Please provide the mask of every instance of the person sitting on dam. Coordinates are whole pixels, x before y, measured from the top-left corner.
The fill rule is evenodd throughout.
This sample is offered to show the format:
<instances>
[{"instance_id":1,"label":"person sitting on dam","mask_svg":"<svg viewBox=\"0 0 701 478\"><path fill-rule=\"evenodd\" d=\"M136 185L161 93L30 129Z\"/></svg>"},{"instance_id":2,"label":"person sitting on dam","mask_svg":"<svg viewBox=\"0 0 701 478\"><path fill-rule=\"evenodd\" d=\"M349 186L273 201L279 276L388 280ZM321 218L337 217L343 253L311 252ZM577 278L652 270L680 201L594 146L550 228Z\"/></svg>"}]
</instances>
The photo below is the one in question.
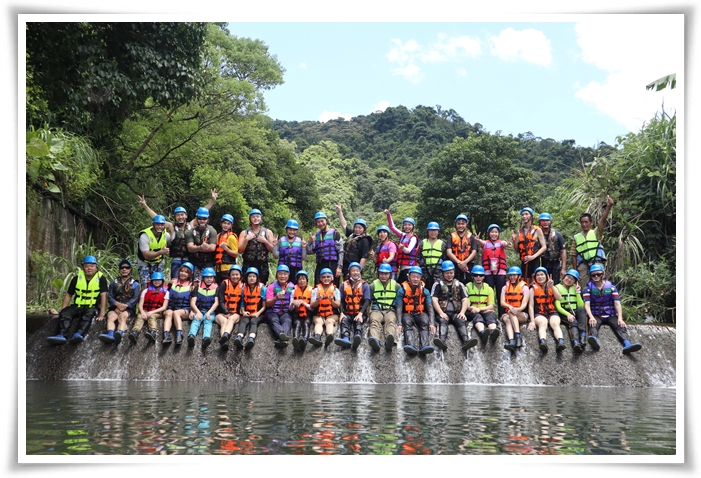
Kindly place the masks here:
<instances>
[{"instance_id":1,"label":"person sitting on dam","mask_svg":"<svg viewBox=\"0 0 701 478\"><path fill-rule=\"evenodd\" d=\"M132 344L136 344L140 332L145 321L147 321L148 327L145 337L152 343L156 342L157 326L157 320L163 318L163 313L167 309L170 297L170 291L165 285L165 277L162 272L156 271L151 274L150 281L142 287L138 307L138 313L130 334L129 339Z\"/></svg>"},{"instance_id":2,"label":"person sitting on dam","mask_svg":"<svg viewBox=\"0 0 701 478\"><path fill-rule=\"evenodd\" d=\"M477 332L482 344L486 344L488 339L493 346L500 334L495 313L494 291L485 281L485 270L483 266L479 265L474 265L471 271L472 281L466 285L468 297L468 306L466 316L472 323L473 327Z\"/></svg>"},{"instance_id":3,"label":"person sitting on dam","mask_svg":"<svg viewBox=\"0 0 701 478\"><path fill-rule=\"evenodd\" d=\"M351 347L355 351L360 344L362 339L362 330L367 311L370 301L370 289L368 285L361 277L362 267L360 263L356 262L351 262L348 268L349 278L342 283L341 294L340 325L340 332L339 337L335 339L335 344L345 348ZM350 336L353 336L352 342Z\"/></svg>"},{"instance_id":4,"label":"person sitting on dam","mask_svg":"<svg viewBox=\"0 0 701 478\"><path fill-rule=\"evenodd\" d=\"M321 282L312 290L311 297L311 307L317 311L313 318L314 332L308 341L316 346L322 345L321 338L321 334L325 329L326 335L324 346L328 346L333 341L334 337L335 326L339 319L338 311L341 305L340 298L340 290L333 284L334 276L334 271L330 268L324 268L319 272Z\"/></svg>"},{"instance_id":5,"label":"person sitting on dam","mask_svg":"<svg viewBox=\"0 0 701 478\"><path fill-rule=\"evenodd\" d=\"M295 285L289 280L290 270L287 265L282 264L277 266L276 275L276 280L266 287L266 314L267 322L274 339L274 346L278 348L283 348L289 344L292 322L292 318L289 311L290 304L293 298Z\"/></svg>"},{"instance_id":6,"label":"person sitting on dam","mask_svg":"<svg viewBox=\"0 0 701 478\"><path fill-rule=\"evenodd\" d=\"M377 274L378 278L370 285L371 303L371 310L369 316L370 323L369 328L369 337L368 342L372 349L376 352L380 351L381 337L381 333L384 332L385 341L384 342L385 349L390 353L393 349L397 332L396 297L401 286L392 278L393 268L389 263L384 262L379 265Z\"/></svg>"},{"instance_id":7,"label":"person sitting on dam","mask_svg":"<svg viewBox=\"0 0 701 478\"><path fill-rule=\"evenodd\" d=\"M598 339L599 328L603 325L608 325L623 347L623 353L628 354L642 349L642 345L638 343L631 343L629 338L624 320L619 291L611 282L604 279L604 268L602 264L596 263L589 268L589 281L583 292L584 305L589 321L589 335L587 341L594 351L598 351L600 347Z\"/></svg>"},{"instance_id":8,"label":"person sitting on dam","mask_svg":"<svg viewBox=\"0 0 701 478\"><path fill-rule=\"evenodd\" d=\"M106 319L106 333L100 334L99 339L103 342L109 344L116 343L118 346L127 330L127 321L135 316L136 307L139 301L141 284L132 277L132 264L128 259L123 258L118 265L119 275L108 287L108 299L109 309Z\"/></svg>"},{"instance_id":9,"label":"person sitting on dam","mask_svg":"<svg viewBox=\"0 0 701 478\"><path fill-rule=\"evenodd\" d=\"M429 293L422 281L422 269L418 266L413 266L409 269L407 281L402 284L397 296L397 314L401 319L401 324L398 328L398 332L404 334L404 351L409 355L426 355L434 352L434 346L429 345L429 332L435 335L436 329L432 301ZM414 327L418 332L418 350L415 345L414 334Z\"/></svg>"},{"instance_id":10,"label":"person sitting on dam","mask_svg":"<svg viewBox=\"0 0 701 478\"><path fill-rule=\"evenodd\" d=\"M505 311L501 318L503 322L508 342L504 345L505 349L513 352L522 346L522 340L520 332L520 325L528 323L529 319L527 311L529 300L530 290L527 284L522 278L522 272L520 267L516 266L511 266L508 271L508 282L502 289L500 301Z\"/></svg>"},{"instance_id":11,"label":"person sitting on dam","mask_svg":"<svg viewBox=\"0 0 701 478\"><path fill-rule=\"evenodd\" d=\"M228 350L230 337L233 332L234 328L239 322L241 317L240 312L240 308L243 298L242 267L235 263L228 271L229 277L222 282L218 289L218 293L219 313L216 314L215 321L219 325L220 333L220 338L219 342L222 349ZM238 334L234 342L239 348L243 347L243 334Z\"/></svg>"},{"instance_id":12,"label":"person sitting on dam","mask_svg":"<svg viewBox=\"0 0 701 478\"><path fill-rule=\"evenodd\" d=\"M434 345L444 351L448 349L447 342L449 324L453 324L462 345L462 351L466 351L478 344L478 338L469 339L467 328L467 321L466 312L469 305L468 294L463 284L455 279L455 266L452 261L446 260L441 264L442 278L434 283L431 293L437 324L437 334L433 341Z\"/></svg>"},{"instance_id":13,"label":"person sitting on dam","mask_svg":"<svg viewBox=\"0 0 701 478\"><path fill-rule=\"evenodd\" d=\"M257 268L253 267L249 267L246 271L246 282L243 287L243 299L240 306L241 314L241 318L237 330L237 337L234 344L239 348L244 345L247 350L254 346L259 324L265 320L265 316L263 314L266 309L266 286L259 279L259 272ZM237 341L246 334L248 328L248 339L242 345Z\"/></svg>"},{"instance_id":14,"label":"person sitting on dam","mask_svg":"<svg viewBox=\"0 0 701 478\"><path fill-rule=\"evenodd\" d=\"M200 325L203 325L203 335L202 348L208 347L211 342L212 325L216 311L219 305L217 292L218 290L218 285L215 280L217 274L213 268L205 268L202 272L202 281L198 283L197 287L190 300L190 315L191 323L188 338L188 346L193 348Z\"/></svg>"},{"instance_id":15,"label":"person sitting on dam","mask_svg":"<svg viewBox=\"0 0 701 478\"><path fill-rule=\"evenodd\" d=\"M311 288L308 283L309 275L307 271L303 270L299 270L295 275L296 283L292 302L290 304L290 313L293 319L292 328L292 344L295 351L303 351L306 347L309 338L312 312L311 303Z\"/></svg>"},{"instance_id":16,"label":"person sitting on dam","mask_svg":"<svg viewBox=\"0 0 701 478\"><path fill-rule=\"evenodd\" d=\"M540 266L534 270L534 280L531 286L531 292L529 302L529 315L533 317L533 321L529 323L528 329L532 331L538 328L539 348L543 353L548 351L548 347L546 341L546 336L548 325L551 327L556 344L556 351L561 352L565 347L562 331L560 325L560 316L556 313L555 300L561 300L562 297L558 289L554 288L554 281L545 267Z\"/></svg>"},{"instance_id":17,"label":"person sitting on dam","mask_svg":"<svg viewBox=\"0 0 701 478\"><path fill-rule=\"evenodd\" d=\"M102 273L98 271L97 259L91 255L86 255L83 260L82 268L72 279L64 296L61 309L59 315L56 334L47 338L48 343L54 345L64 345L68 340L69 329L74 318L80 317L77 329L69 341L74 345L83 342L92 323L92 319L104 320L107 307L108 284L106 279Z\"/></svg>"},{"instance_id":18,"label":"person sitting on dam","mask_svg":"<svg viewBox=\"0 0 701 478\"><path fill-rule=\"evenodd\" d=\"M578 283L579 275L578 271L574 269L568 269L561 283L555 285L563 299L555 301L555 306L563 321L567 321L574 352L581 352L585 349L587 334L587 317L583 299L582 299L580 287Z\"/></svg>"}]
</instances>

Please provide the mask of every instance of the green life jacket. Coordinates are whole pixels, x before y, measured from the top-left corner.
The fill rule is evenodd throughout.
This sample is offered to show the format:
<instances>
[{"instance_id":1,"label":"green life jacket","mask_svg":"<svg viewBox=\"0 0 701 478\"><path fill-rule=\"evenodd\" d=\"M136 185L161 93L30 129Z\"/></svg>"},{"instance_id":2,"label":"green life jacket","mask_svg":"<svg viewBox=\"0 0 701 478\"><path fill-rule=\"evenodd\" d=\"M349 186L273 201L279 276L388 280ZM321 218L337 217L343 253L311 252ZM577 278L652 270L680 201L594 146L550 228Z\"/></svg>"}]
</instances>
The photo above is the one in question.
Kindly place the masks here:
<instances>
[{"instance_id":1,"label":"green life jacket","mask_svg":"<svg viewBox=\"0 0 701 478\"><path fill-rule=\"evenodd\" d=\"M166 233L164 230L161 234L160 239L156 239L153 231L153 227L148 227L140 232L146 234L149 240L149 252L156 252L162 249L167 246L166 239ZM156 264L160 263L164 256L160 255L153 259L147 260L143 255L141 250L138 250L137 256L143 261L149 264Z\"/></svg>"},{"instance_id":2,"label":"green life jacket","mask_svg":"<svg viewBox=\"0 0 701 478\"><path fill-rule=\"evenodd\" d=\"M392 279L389 280L386 288L378 278L373 283L373 294L372 298L374 303L382 310L388 310L393 304L397 295L396 286L396 281Z\"/></svg>"},{"instance_id":3,"label":"green life jacket","mask_svg":"<svg viewBox=\"0 0 701 478\"><path fill-rule=\"evenodd\" d=\"M435 268L439 264L443 254L443 242L441 239L437 239L433 245L431 245L429 239L423 239L422 244L422 255L424 259L425 263L428 268Z\"/></svg>"},{"instance_id":4,"label":"green life jacket","mask_svg":"<svg viewBox=\"0 0 701 478\"><path fill-rule=\"evenodd\" d=\"M471 306L478 307L484 307L488 306L489 294L492 290L488 284L484 283L479 291L473 282L469 282L466 286Z\"/></svg>"},{"instance_id":5,"label":"green life jacket","mask_svg":"<svg viewBox=\"0 0 701 478\"><path fill-rule=\"evenodd\" d=\"M78 274L75 289L75 295L73 300L74 304L83 307L93 307L97 305L97 299L100 293L100 288L99 283L102 276L102 272L97 272L88 283L84 271L80 270Z\"/></svg>"},{"instance_id":6,"label":"green life jacket","mask_svg":"<svg viewBox=\"0 0 701 478\"><path fill-rule=\"evenodd\" d=\"M562 308L569 313L574 314L578 306L578 300L577 302L578 295L576 291L576 285L574 285L569 288L567 288L564 284L560 283L555 286L560 293L562 298L559 302Z\"/></svg>"}]
</instances>

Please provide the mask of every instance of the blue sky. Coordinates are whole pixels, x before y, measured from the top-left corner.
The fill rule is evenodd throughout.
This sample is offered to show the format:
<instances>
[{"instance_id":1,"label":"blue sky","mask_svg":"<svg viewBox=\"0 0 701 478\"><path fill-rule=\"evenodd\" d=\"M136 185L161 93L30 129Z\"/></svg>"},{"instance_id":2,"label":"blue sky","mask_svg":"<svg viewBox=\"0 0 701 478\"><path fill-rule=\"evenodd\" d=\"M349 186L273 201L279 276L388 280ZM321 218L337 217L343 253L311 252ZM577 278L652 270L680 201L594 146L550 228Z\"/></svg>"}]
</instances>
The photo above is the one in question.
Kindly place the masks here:
<instances>
[{"instance_id":1,"label":"blue sky","mask_svg":"<svg viewBox=\"0 0 701 478\"><path fill-rule=\"evenodd\" d=\"M581 146L595 146L601 141L614 145L616 136L638 130L664 103L666 108L681 104L679 90L653 93L645 90L645 84L671 73L681 74L683 67L683 17L679 15L568 16L562 21L531 21L439 23L237 22L228 24L233 35L263 40L285 69L284 84L265 94L270 116L275 119L324 121L340 116L348 118L393 106L441 105L445 109L455 109L468 123L481 123L487 131L515 135L529 131L537 136L558 140L573 139Z\"/></svg>"}]
</instances>

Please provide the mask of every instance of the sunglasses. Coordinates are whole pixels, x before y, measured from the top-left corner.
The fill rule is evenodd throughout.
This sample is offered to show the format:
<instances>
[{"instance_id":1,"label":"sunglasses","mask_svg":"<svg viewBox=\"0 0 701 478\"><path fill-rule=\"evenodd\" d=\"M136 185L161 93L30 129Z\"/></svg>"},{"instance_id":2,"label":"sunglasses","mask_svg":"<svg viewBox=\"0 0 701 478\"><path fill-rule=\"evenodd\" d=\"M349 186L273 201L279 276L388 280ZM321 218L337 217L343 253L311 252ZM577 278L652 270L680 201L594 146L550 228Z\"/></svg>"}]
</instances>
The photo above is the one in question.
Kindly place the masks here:
<instances>
[{"instance_id":1,"label":"sunglasses","mask_svg":"<svg viewBox=\"0 0 701 478\"><path fill-rule=\"evenodd\" d=\"M594 278L599 277L601 277L605 274L601 273L593 273L595 274L591 274L590 277Z\"/></svg>"},{"instance_id":2,"label":"sunglasses","mask_svg":"<svg viewBox=\"0 0 701 478\"><path fill-rule=\"evenodd\" d=\"M123 270L129 270L132 268L128 266L122 266L118 269Z\"/></svg>"},{"instance_id":3,"label":"sunglasses","mask_svg":"<svg viewBox=\"0 0 701 478\"><path fill-rule=\"evenodd\" d=\"M473 274L473 277L485 277L485 275L483 274Z\"/></svg>"}]
</instances>

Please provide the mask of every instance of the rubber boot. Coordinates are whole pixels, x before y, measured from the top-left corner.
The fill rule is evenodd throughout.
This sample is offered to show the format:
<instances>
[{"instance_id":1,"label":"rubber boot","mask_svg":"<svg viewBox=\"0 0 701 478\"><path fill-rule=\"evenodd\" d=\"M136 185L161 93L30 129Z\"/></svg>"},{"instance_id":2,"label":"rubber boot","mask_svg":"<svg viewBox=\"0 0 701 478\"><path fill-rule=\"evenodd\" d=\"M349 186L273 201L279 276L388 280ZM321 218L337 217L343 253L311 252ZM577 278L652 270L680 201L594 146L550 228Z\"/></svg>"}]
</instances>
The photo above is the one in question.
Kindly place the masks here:
<instances>
[{"instance_id":1,"label":"rubber boot","mask_svg":"<svg viewBox=\"0 0 701 478\"><path fill-rule=\"evenodd\" d=\"M82 334L78 332L75 332L70 341L70 343L75 345L76 344L82 343L84 340L84 338Z\"/></svg>"},{"instance_id":2,"label":"rubber boot","mask_svg":"<svg viewBox=\"0 0 701 478\"><path fill-rule=\"evenodd\" d=\"M628 354L639 350L642 349L642 345L638 343L632 344L629 340L625 340L624 342L624 346L622 351L624 354Z\"/></svg>"},{"instance_id":3,"label":"rubber boot","mask_svg":"<svg viewBox=\"0 0 701 478\"><path fill-rule=\"evenodd\" d=\"M516 346L515 341L514 339L509 339L507 343L504 346L505 349L510 351L513 352L516 350Z\"/></svg>"},{"instance_id":4,"label":"rubber boot","mask_svg":"<svg viewBox=\"0 0 701 478\"><path fill-rule=\"evenodd\" d=\"M548 351L548 347L545 339L540 339L539 342L539 347L541 351L542 352L544 353Z\"/></svg>"},{"instance_id":5,"label":"rubber boot","mask_svg":"<svg viewBox=\"0 0 701 478\"><path fill-rule=\"evenodd\" d=\"M99 340L106 344L112 344L114 341L114 332L113 330L109 330L105 333L101 334L98 336Z\"/></svg>"},{"instance_id":6,"label":"rubber boot","mask_svg":"<svg viewBox=\"0 0 701 478\"><path fill-rule=\"evenodd\" d=\"M496 329L491 329L491 333L489 338L492 345L494 345L500 334L500 332L498 328L494 328Z\"/></svg>"},{"instance_id":7,"label":"rubber boot","mask_svg":"<svg viewBox=\"0 0 701 478\"><path fill-rule=\"evenodd\" d=\"M587 339L588 344L591 346L594 351L598 351L600 348L598 338L590 335Z\"/></svg>"},{"instance_id":8,"label":"rubber boot","mask_svg":"<svg viewBox=\"0 0 701 478\"><path fill-rule=\"evenodd\" d=\"M163 333L163 339L162 343L165 345L172 343L173 339L171 334L170 331Z\"/></svg>"},{"instance_id":9,"label":"rubber boot","mask_svg":"<svg viewBox=\"0 0 701 478\"><path fill-rule=\"evenodd\" d=\"M520 334L515 334L515 339L514 337L515 343L515 347L517 348L521 348L523 344L521 335Z\"/></svg>"},{"instance_id":10,"label":"rubber boot","mask_svg":"<svg viewBox=\"0 0 701 478\"><path fill-rule=\"evenodd\" d=\"M136 344L139 336L139 331L133 330L132 331L129 335L129 339L132 344Z\"/></svg>"},{"instance_id":11,"label":"rubber boot","mask_svg":"<svg viewBox=\"0 0 701 478\"><path fill-rule=\"evenodd\" d=\"M556 339L556 352L560 352L564 350L566 348L563 337L558 339Z\"/></svg>"},{"instance_id":12,"label":"rubber boot","mask_svg":"<svg viewBox=\"0 0 701 478\"><path fill-rule=\"evenodd\" d=\"M586 332L581 332L580 335L580 339L579 339L581 351L583 352L585 349L587 341L587 336Z\"/></svg>"},{"instance_id":13,"label":"rubber boot","mask_svg":"<svg viewBox=\"0 0 701 478\"><path fill-rule=\"evenodd\" d=\"M321 346L322 344L320 334L312 334L314 335L309 338L309 342L316 346Z\"/></svg>"},{"instance_id":14,"label":"rubber boot","mask_svg":"<svg viewBox=\"0 0 701 478\"><path fill-rule=\"evenodd\" d=\"M390 334L386 337L385 346L386 351L391 352L393 348L395 343L395 339L394 335Z\"/></svg>"},{"instance_id":15,"label":"rubber boot","mask_svg":"<svg viewBox=\"0 0 701 478\"><path fill-rule=\"evenodd\" d=\"M445 324L441 321L439 321L437 327L437 334L435 338L434 336L433 344L437 347L443 351L446 351L448 347L446 343L447 342L448 324Z\"/></svg>"},{"instance_id":16,"label":"rubber boot","mask_svg":"<svg viewBox=\"0 0 701 478\"><path fill-rule=\"evenodd\" d=\"M114 336L115 345L119 345L120 344L123 337L124 332L121 330L116 330Z\"/></svg>"},{"instance_id":17,"label":"rubber boot","mask_svg":"<svg viewBox=\"0 0 701 478\"><path fill-rule=\"evenodd\" d=\"M65 336L61 334L56 334L58 335L46 337L47 342L52 345L61 345L66 344L67 340Z\"/></svg>"},{"instance_id":18,"label":"rubber boot","mask_svg":"<svg viewBox=\"0 0 701 478\"><path fill-rule=\"evenodd\" d=\"M255 344L255 338L253 337L249 337L247 343L246 341L245 348L246 350L250 350Z\"/></svg>"},{"instance_id":19,"label":"rubber boot","mask_svg":"<svg viewBox=\"0 0 701 478\"><path fill-rule=\"evenodd\" d=\"M479 335L481 343L484 345L486 344L491 334L491 329L485 328Z\"/></svg>"},{"instance_id":20,"label":"rubber boot","mask_svg":"<svg viewBox=\"0 0 701 478\"><path fill-rule=\"evenodd\" d=\"M378 339L374 337L369 337L368 342L370 346L374 352L379 352L380 348L380 343Z\"/></svg>"},{"instance_id":21,"label":"rubber boot","mask_svg":"<svg viewBox=\"0 0 701 478\"><path fill-rule=\"evenodd\" d=\"M188 337L187 341L190 348L194 347L195 343L195 337L193 334L189 334Z\"/></svg>"},{"instance_id":22,"label":"rubber boot","mask_svg":"<svg viewBox=\"0 0 701 478\"><path fill-rule=\"evenodd\" d=\"M580 353L582 350L579 340L575 339L573 340L572 341L573 351L577 353Z\"/></svg>"},{"instance_id":23,"label":"rubber boot","mask_svg":"<svg viewBox=\"0 0 701 478\"><path fill-rule=\"evenodd\" d=\"M175 345L179 346L180 345L182 344L183 340L183 335L181 330L177 330L176 332Z\"/></svg>"}]
</instances>

